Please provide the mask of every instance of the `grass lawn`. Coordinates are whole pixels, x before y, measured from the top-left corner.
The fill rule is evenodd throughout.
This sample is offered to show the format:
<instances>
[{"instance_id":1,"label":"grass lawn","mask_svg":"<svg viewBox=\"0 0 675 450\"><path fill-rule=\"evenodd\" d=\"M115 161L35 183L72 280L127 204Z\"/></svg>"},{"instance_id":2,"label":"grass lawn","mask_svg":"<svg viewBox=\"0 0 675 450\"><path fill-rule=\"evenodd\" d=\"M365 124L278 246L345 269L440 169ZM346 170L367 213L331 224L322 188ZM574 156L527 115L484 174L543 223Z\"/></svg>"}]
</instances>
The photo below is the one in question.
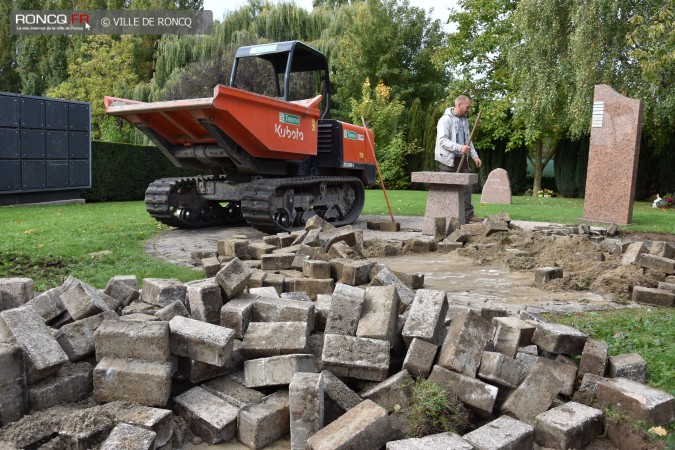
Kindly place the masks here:
<instances>
[{"instance_id":1,"label":"grass lawn","mask_svg":"<svg viewBox=\"0 0 675 450\"><path fill-rule=\"evenodd\" d=\"M593 339L605 342L609 347L609 356L631 353L638 353L648 362L649 384L653 386L667 391L675 396L675 316L670 308L645 308L639 309L602 311L579 314L566 314L546 315L549 319L555 322L574 327L587 334Z\"/></svg>"},{"instance_id":2,"label":"grass lawn","mask_svg":"<svg viewBox=\"0 0 675 450\"><path fill-rule=\"evenodd\" d=\"M149 238L169 228L151 218L145 210L143 202L117 202L52 206L36 206L0 208L0 277L25 276L34 279L36 290L44 290L60 284L66 276L72 275L100 288L104 287L112 276L122 274L135 274L139 279L148 277L175 278L186 281L203 277L202 273L186 268L175 266L147 256L143 249L144 242ZM113 254L93 258L90 253L108 250Z\"/></svg>"},{"instance_id":3,"label":"grass lawn","mask_svg":"<svg viewBox=\"0 0 675 450\"><path fill-rule=\"evenodd\" d=\"M477 215L483 217L493 214L507 212L513 220L520 220L562 223L579 223L577 219L583 216L583 199L553 198L548 198L525 196L513 196L511 205L484 204L480 203L480 194L473 194L472 201ZM622 229L644 232L675 234L675 210L652 208L650 202L634 202L633 221L631 225L621 226ZM427 196L426 191L387 191L394 215L424 215ZM367 190L366 195L366 201L363 214L389 214L382 190Z\"/></svg>"}]
</instances>

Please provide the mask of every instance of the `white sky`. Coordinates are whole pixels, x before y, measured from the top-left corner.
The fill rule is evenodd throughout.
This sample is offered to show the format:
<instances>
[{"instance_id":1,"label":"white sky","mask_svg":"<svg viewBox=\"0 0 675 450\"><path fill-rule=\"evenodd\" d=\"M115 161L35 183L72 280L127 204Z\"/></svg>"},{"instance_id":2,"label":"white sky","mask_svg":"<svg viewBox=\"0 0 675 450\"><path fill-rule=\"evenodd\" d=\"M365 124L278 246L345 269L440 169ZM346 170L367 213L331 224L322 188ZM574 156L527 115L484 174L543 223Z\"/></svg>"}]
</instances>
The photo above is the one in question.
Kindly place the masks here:
<instances>
[{"instance_id":1,"label":"white sky","mask_svg":"<svg viewBox=\"0 0 675 450\"><path fill-rule=\"evenodd\" d=\"M456 0L415 0L411 2L411 6L416 6L424 9L427 11L433 7L433 11L431 15L432 19L439 19L446 32L454 31L454 27L446 24L449 14L449 7L457 8L456 4ZM204 10L212 10L214 14L214 20L221 21L224 14L227 11L235 10L246 3L246 0L204 0ZM295 4L311 12L313 0L295 0Z\"/></svg>"}]
</instances>

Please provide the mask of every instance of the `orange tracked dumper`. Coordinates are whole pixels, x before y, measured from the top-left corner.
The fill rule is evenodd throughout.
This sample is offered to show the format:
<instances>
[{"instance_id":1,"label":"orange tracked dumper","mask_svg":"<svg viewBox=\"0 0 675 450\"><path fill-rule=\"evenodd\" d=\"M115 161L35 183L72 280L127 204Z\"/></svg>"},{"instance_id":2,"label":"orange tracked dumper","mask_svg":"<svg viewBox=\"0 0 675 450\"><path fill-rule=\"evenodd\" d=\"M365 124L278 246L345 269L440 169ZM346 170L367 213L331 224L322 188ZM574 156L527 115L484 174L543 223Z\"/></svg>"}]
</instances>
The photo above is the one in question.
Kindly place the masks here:
<instances>
[{"instance_id":1,"label":"orange tracked dumper","mask_svg":"<svg viewBox=\"0 0 675 450\"><path fill-rule=\"evenodd\" d=\"M172 226L190 228L246 223L265 232L290 231L301 228L310 217L318 215L337 226L352 223L359 215L364 205L364 185L375 185L375 159L366 142L373 139L372 130L328 118L330 107L330 83L327 59L322 53L298 41L241 47L236 52L229 86L216 85L213 97L151 103L108 97L104 100L108 114L122 117L146 135L176 166L195 170L205 174L193 177L160 179L150 184L145 196L146 209L155 219ZM245 58L257 58L271 65L277 97L270 97L236 88L238 64ZM298 72L314 72L321 78L325 93L312 98L290 101L291 78ZM318 109L323 99L323 110Z\"/></svg>"}]
</instances>

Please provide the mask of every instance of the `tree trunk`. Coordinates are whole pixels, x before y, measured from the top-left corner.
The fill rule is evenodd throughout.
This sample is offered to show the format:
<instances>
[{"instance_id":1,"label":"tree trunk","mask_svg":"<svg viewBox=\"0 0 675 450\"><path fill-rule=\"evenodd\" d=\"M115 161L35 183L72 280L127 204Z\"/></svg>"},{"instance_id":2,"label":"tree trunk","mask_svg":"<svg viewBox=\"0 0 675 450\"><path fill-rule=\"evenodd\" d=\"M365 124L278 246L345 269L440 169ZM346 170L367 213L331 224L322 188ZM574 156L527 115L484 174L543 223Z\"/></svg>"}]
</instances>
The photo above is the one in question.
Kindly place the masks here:
<instances>
[{"instance_id":1,"label":"tree trunk","mask_svg":"<svg viewBox=\"0 0 675 450\"><path fill-rule=\"evenodd\" d=\"M534 143L534 172L533 195L536 196L538 192L542 189L541 185L542 181L543 163L542 165L543 153L542 149L543 143L541 138Z\"/></svg>"}]
</instances>

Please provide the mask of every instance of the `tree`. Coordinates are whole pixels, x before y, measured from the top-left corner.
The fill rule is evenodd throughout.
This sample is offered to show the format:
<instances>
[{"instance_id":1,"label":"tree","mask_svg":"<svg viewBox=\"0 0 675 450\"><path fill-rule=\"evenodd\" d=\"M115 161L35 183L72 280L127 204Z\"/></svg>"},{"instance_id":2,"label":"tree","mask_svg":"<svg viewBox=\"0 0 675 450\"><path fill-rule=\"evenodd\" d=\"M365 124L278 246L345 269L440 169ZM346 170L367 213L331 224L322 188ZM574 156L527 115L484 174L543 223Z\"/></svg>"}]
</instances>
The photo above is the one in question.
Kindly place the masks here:
<instances>
[{"instance_id":1,"label":"tree","mask_svg":"<svg viewBox=\"0 0 675 450\"><path fill-rule=\"evenodd\" d=\"M0 91L11 92L19 92L21 89L21 82L20 77L17 71L16 50L16 37L10 33L10 25L9 20L3 20L0 24ZM9 17L12 7L12 3L8 1L0 3L0 17Z\"/></svg>"},{"instance_id":2,"label":"tree","mask_svg":"<svg viewBox=\"0 0 675 450\"><path fill-rule=\"evenodd\" d=\"M424 170L435 170L437 166L435 159L435 149L437 133L437 124L445 109L443 106L432 104L430 104L427 109L425 116L426 119L424 129L423 150Z\"/></svg>"},{"instance_id":3,"label":"tree","mask_svg":"<svg viewBox=\"0 0 675 450\"><path fill-rule=\"evenodd\" d=\"M114 36L102 35L93 35L81 38L75 47L68 55L68 79L56 87L47 91L47 95L52 97L91 102L92 108L92 139L116 142L127 142L129 138L129 128L120 128L116 119L105 114L103 99L105 95L120 96L126 87L134 85L139 82L133 57L133 49L138 43L138 38L126 35L117 40Z\"/></svg>"},{"instance_id":4,"label":"tree","mask_svg":"<svg viewBox=\"0 0 675 450\"><path fill-rule=\"evenodd\" d=\"M419 147L407 144L403 137L403 133L399 125L399 118L403 112L404 106L402 102L391 98L391 89L380 81L375 88L371 89L370 83L367 79L362 86L362 94L360 100L352 99L351 104L352 108L350 117L352 122L356 124L362 123L362 118L370 124L375 133L375 149L381 173L385 184L394 189L407 188L410 183L407 171L406 157L411 154L419 152Z\"/></svg>"},{"instance_id":5,"label":"tree","mask_svg":"<svg viewBox=\"0 0 675 450\"><path fill-rule=\"evenodd\" d=\"M556 0L520 0L513 17L518 32L517 39L508 55L509 67L511 68L513 96L515 104L514 119L518 126L522 128L522 136L525 143L532 148L531 155L535 171L533 192L541 191L541 179L542 169L554 155L558 143L568 130L571 114L568 107L570 95L574 88L569 47L570 36L573 31L571 17L570 2L560 2Z\"/></svg>"},{"instance_id":6,"label":"tree","mask_svg":"<svg viewBox=\"0 0 675 450\"><path fill-rule=\"evenodd\" d=\"M406 142L421 148L423 148L425 122L422 111L422 105L420 99L416 98L413 102L408 115L407 131ZM410 172L422 170L424 169L424 159L422 154L422 157L414 157L408 161L408 168Z\"/></svg>"},{"instance_id":7,"label":"tree","mask_svg":"<svg viewBox=\"0 0 675 450\"><path fill-rule=\"evenodd\" d=\"M380 80L391 89L392 97L402 100L406 105L410 105L415 98L419 98L425 104L435 101L442 95L448 79L446 73L433 65L431 58L437 47L444 43L444 38L438 21L432 21L424 10L410 5L407 0L366 0L365 2L352 4L353 18L342 34L333 66L334 76L336 109L339 116L344 118L348 116L350 100L360 96L362 83L367 79Z\"/></svg>"}]
</instances>

